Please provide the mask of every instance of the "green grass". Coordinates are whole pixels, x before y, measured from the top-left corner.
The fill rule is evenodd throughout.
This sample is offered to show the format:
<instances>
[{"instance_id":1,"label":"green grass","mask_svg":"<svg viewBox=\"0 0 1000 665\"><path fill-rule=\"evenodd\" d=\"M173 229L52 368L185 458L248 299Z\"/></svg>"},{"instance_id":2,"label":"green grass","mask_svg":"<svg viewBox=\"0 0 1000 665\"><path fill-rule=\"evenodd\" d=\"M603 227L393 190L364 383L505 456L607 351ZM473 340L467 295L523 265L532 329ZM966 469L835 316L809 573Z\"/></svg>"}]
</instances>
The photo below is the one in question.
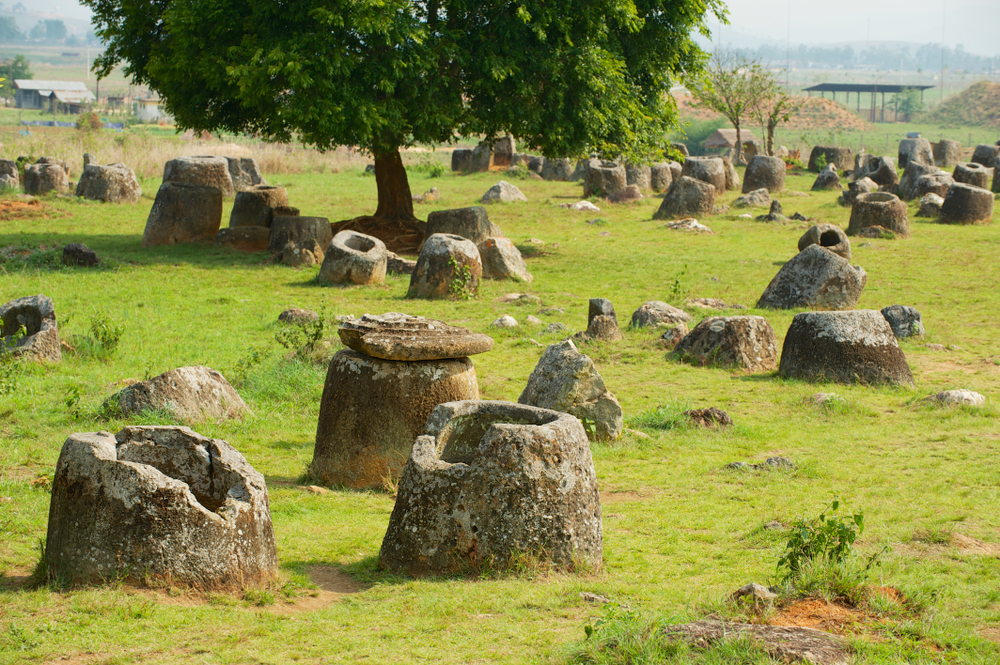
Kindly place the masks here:
<instances>
[{"instance_id":1,"label":"green grass","mask_svg":"<svg viewBox=\"0 0 1000 665\"><path fill-rule=\"evenodd\" d=\"M903 662L913 639L931 640L943 650L933 662L995 663L1000 648L976 635L995 635L1000 622L1000 558L962 551L955 535L1000 543L1000 410L1000 348L997 344L1000 226L948 227L917 218L911 205L911 239L853 241L853 261L870 276L858 307L878 309L898 302L922 311L926 337L901 343L916 380L915 389L820 385L685 364L668 357L655 331L626 329L624 342L585 346L623 408L629 425L651 435L593 447L604 513L605 569L586 576L526 573L507 578L414 580L377 571L377 555L394 501L386 493L343 491L314 495L299 486L311 458L324 372L320 366L285 360L276 315L289 306L324 309L331 315L404 311L494 334L496 348L474 358L483 399L516 400L544 348L558 339L530 326L495 335L488 325L502 314L566 323L571 332L585 329L589 297L610 297L623 324L643 301L658 299L683 306L683 297L716 297L767 317L781 341L795 312L752 310L762 290L795 248L808 223L764 224L737 218L741 211L702 220L715 235L673 233L651 219L660 198L619 206L598 202L605 225L585 224L596 215L557 207L581 199L580 184L518 180L530 203L489 208L490 218L524 251L535 280L529 285L486 281L472 301L404 300L408 277L388 276L385 287L322 288L314 283L318 269L265 264L265 256L194 245L142 249L139 241L158 181L150 179L138 205L116 206L49 198L41 217L0 220L0 245L44 249L40 256L0 261L0 301L42 292L54 299L62 337L90 336L92 319L101 311L125 331L112 353L67 354L60 365L24 367L15 392L0 399L0 663L32 663L85 654L93 662L567 662L603 611L580 600L580 591L599 593L644 615L686 620L703 616L699 608L750 581L771 581L785 541L762 525L814 516L834 492L865 513L866 529L855 548L865 556L889 546L878 575L927 605L911 630L902 627L884 643L861 638L863 662ZM118 585L70 590L26 589L17 580L32 572L46 528L49 496L45 483L69 432L119 429L126 423L170 422L168 418L104 419L99 406L127 380L190 364L206 364L230 377L254 412L240 421L198 424L195 430L233 443L267 479L285 587L304 586L301 594L191 596ZM347 168L341 172L269 175L304 213L338 220L372 212L376 201L375 180ZM410 180L415 195L438 186L441 200L415 207L423 220L432 210L472 205L501 174L429 176L415 171ZM785 211L846 226L849 213L827 192L804 197L781 196ZM309 569L330 565L356 581L359 591L309 604ZM675 425L681 410L710 406L726 409L736 425L720 432ZM960 386L988 395L984 409L934 408L918 402L924 396ZM63 267L55 250L70 242L86 242L105 262L97 269ZM759 462L774 454L790 457L799 467L791 473L735 473L721 468L731 461ZM497 303L500 294L525 290L542 298L540 307ZM834 391L846 401L822 408L806 401L814 393ZM789 189L808 192L813 175L790 175ZM563 307L563 314L540 315L541 307ZM926 342L950 346L950 351L929 351ZM529 254L529 237L546 243Z\"/></svg>"}]
</instances>

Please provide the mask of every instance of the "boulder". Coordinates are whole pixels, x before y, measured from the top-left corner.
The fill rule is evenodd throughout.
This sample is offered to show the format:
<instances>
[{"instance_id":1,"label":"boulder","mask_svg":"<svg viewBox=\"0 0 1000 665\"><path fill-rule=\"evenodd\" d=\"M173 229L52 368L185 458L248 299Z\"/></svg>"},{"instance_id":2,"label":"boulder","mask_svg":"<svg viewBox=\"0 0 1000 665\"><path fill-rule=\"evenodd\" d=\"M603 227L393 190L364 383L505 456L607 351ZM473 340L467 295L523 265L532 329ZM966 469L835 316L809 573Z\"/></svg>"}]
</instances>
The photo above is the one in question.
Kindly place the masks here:
<instances>
[{"instance_id":1,"label":"boulder","mask_svg":"<svg viewBox=\"0 0 1000 665\"><path fill-rule=\"evenodd\" d=\"M628 203L640 200L644 198L642 192L638 186L630 184L624 188L618 190L607 196L607 200L612 203Z\"/></svg>"},{"instance_id":2,"label":"boulder","mask_svg":"<svg viewBox=\"0 0 1000 665\"><path fill-rule=\"evenodd\" d=\"M993 144L979 144L974 150L973 155L970 161L989 168L993 167L1000 156L1000 146Z\"/></svg>"},{"instance_id":3,"label":"boulder","mask_svg":"<svg viewBox=\"0 0 1000 665\"><path fill-rule=\"evenodd\" d=\"M613 321L617 327L617 317L612 303L609 299L603 298L593 298L589 300L588 313L588 325L592 324L597 317L602 316L607 317Z\"/></svg>"},{"instance_id":4,"label":"boulder","mask_svg":"<svg viewBox=\"0 0 1000 665\"><path fill-rule=\"evenodd\" d=\"M685 157L691 156L686 144L678 142L673 142L670 146L671 149L676 151Z\"/></svg>"},{"instance_id":5,"label":"boulder","mask_svg":"<svg viewBox=\"0 0 1000 665\"><path fill-rule=\"evenodd\" d=\"M7 189L18 189L20 186L20 176L17 164L14 160L0 159L0 191Z\"/></svg>"},{"instance_id":6,"label":"boulder","mask_svg":"<svg viewBox=\"0 0 1000 665\"><path fill-rule=\"evenodd\" d=\"M392 252L387 252L387 273L396 274L412 274L416 266L416 261L411 260L400 257Z\"/></svg>"},{"instance_id":7,"label":"boulder","mask_svg":"<svg viewBox=\"0 0 1000 665\"><path fill-rule=\"evenodd\" d=\"M581 420L590 439L604 441L618 439L623 429L623 412L614 394L608 391L592 360L586 355L579 352L571 339L548 346L528 379L527 384L517 401L521 404L572 414Z\"/></svg>"},{"instance_id":8,"label":"boulder","mask_svg":"<svg viewBox=\"0 0 1000 665\"><path fill-rule=\"evenodd\" d=\"M518 321L511 316L505 315L498 318L491 323L489 327L491 328L506 329L510 329L519 327Z\"/></svg>"},{"instance_id":9,"label":"boulder","mask_svg":"<svg viewBox=\"0 0 1000 665\"><path fill-rule=\"evenodd\" d=\"M682 175L696 179L715 187L715 192L720 195L726 191L726 168L721 158L708 158L690 157L683 163Z\"/></svg>"},{"instance_id":10,"label":"boulder","mask_svg":"<svg viewBox=\"0 0 1000 665\"><path fill-rule=\"evenodd\" d=\"M235 193L252 187L261 186L266 186L267 184L261 174L257 163L254 158L246 158L226 157L228 164L228 169Z\"/></svg>"},{"instance_id":11,"label":"boulder","mask_svg":"<svg viewBox=\"0 0 1000 665\"><path fill-rule=\"evenodd\" d=\"M939 195L932 193L928 193L921 198L918 216L925 217L936 218L939 216L944 199Z\"/></svg>"},{"instance_id":12,"label":"boulder","mask_svg":"<svg viewBox=\"0 0 1000 665\"><path fill-rule=\"evenodd\" d=\"M462 295L463 292L473 294L477 291L483 268L481 259L477 246L471 241L453 234L436 233L426 239L421 249L408 289L407 298L439 298Z\"/></svg>"},{"instance_id":13,"label":"boulder","mask_svg":"<svg viewBox=\"0 0 1000 665\"><path fill-rule=\"evenodd\" d=\"M771 201L771 205L767 214L758 216L754 219L757 221L766 222L787 222L788 218L784 216L782 206L779 200L776 199Z\"/></svg>"},{"instance_id":14,"label":"boulder","mask_svg":"<svg viewBox=\"0 0 1000 665\"><path fill-rule=\"evenodd\" d=\"M417 361L463 358L488 351L493 348L493 339L486 335L472 332L464 328L451 326L441 321L392 312L381 315L366 314L359 319L348 320L341 324L338 333L341 340L349 348L369 356L386 360Z\"/></svg>"},{"instance_id":15,"label":"boulder","mask_svg":"<svg viewBox=\"0 0 1000 665\"><path fill-rule=\"evenodd\" d=\"M656 637L664 644L663 651L676 652L676 643L682 641L700 650L717 645L731 642L750 643L768 654L763 662L798 663L807 663L811 665L848 665L852 660L852 648L846 639L826 631L807 627L762 625L755 623L744 623L713 619L662 627Z\"/></svg>"},{"instance_id":16,"label":"boulder","mask_svg":"<svg viewBox=\"0 0 1000 665\"><path fill-rule=\"evenodd\" d=\"M716 365L726 367L739 367L749 372L771 371L777 367L777 344L774 330L764 318L759 316L716 316L704 319L686 336L675 347L673 354L700 365Z\"/></svg>"},{"instance_id":17,"label":"boulder","mask_svg":"<svg viewBox=\"0 0 1000 665\"><path fill-rule=\"evenodd\" d=\"M889 324L878 310L853 310L838 312L804 312L796 315L785 337L779 369L779 376L814 381L830 381L845 383L911 385L913 381L910 369Z\"/></svg>"},{"instance_id":18,"label":"boulder","mask_svg":"<svg viewBox=\"0 0 1000 665\"><path fill-rule=\"evenodd\" d=\"M597 570L602 566L603 549L600 498L589 444L578 419L564 413L498 401L464 401L438 405L429 418L423 435L416 439L398 487L396 502L380 552L380 567L413 575L442 574L480 570L503 571L523 565L525 558L561 570Z\"/></svg>"},{"instance_id":19,"label":"boulder","mask_svg":"<svg viewBox=\"0 0 1000 665\"><path fill-rule=\"evenodd\" d=\"M218 188L166 182L160 186L147 220L142 240L142 247L209 241L213 241L221 226L222 208L222 195Z\"/></svg>"},{"instance_id":20,"label":"boulder","mask_svg":"<svg viewBox=\"0 0 1000 665\"><path fill-rule=\"evenodd\" d=\"M380 239L353 231L345 230L336 234L327 248L317 280L321 284L345 284L349 283L363 285L382 284L386 275L388 252L385 245Z\"/></svg>"},{"instance_id":21,"label":"boulder","mask_svg":"<svg viewBox=\"0 0 1000 665\"><path fill-rule=\"evenodd\" d=\"M236 227L221 228L216 235L214 241L214 246L227 247L241 251L258 252L267 251L270 229L265 226L240 226Z\"/></svg>"},{"instance_id":22,"label":"boulder","mask_svg":"<svg viewBox=\"0 0 1000 665\"><path fill-rule=\"evenodd\" d=\"M496 139L491 146L493 158L493 165L497 167L507 167L511 165L514 154L516 154L516 146L514 138L510 134Z\"/></svg>"},{"instance_id":23,"label":"boulder","mask_svg":"<svg viewBox=\"0 0 1000 665\"><path fill-rule=\"evenodd\" d=\"M668 191L673 179L671 167L666 163L657 163L650 166L650 187L654 192L663 193Z\"/></svg>"},{"instance_id":24,"label":"boulder","mask_svg":"<svg viewBox=\"0 0 1000 665\"><path fill-rule=\"evenodd\" d=\"M469 172L487 172L494 164L492 146L484 142L481 142L471 151L469 163Z\"/></svg>"},{"instance_id":25,"label":"boulder","mask_svg":"<svg viewBox=\"0 0 1000 665\"><path fill-rule=\"evenodd\" d=\"M486 208L482 206L436 211L429 214L427 218L426 237L439 233L455 235L470 240L477 245L491 236L491 225Z\"/></svg>"},{"instance_id":26,"label":"boulder","mask_svg":"<svg viewBox=\"0 0 1000 665\"><path fill-rule=\"evenodd\" d=\"M165 411L178 420L192 422L238 418L249 412L248 407L236 391L219 371L203 366L189 366L171 370L150 379L132 384L106 400L103 407L118 416L127 416L148 411Z\"/></svg>"},{"instance_id":27,"label":"boulder","mask_svg":"<svg viewBox=\"0 0 1000 665\"><path fill-rule=\"evenodd\" d=\"M76 188L76 196L91 200L96 200L114 203L137 203L141 195L141 188L133 170L124 164L118 163L108 165L86 164Z\"/></svg>"},{"instance_id":28,"label":"boulder","mask_svg":"<svg viewBox=\"0 0 1000 665\"><path fill-rule=\"evenodd\" d=\"M857 197L862 194L878 191L878 185L874 181L866 177L860 180L857 180L848 184L848 189L842 195L840 201L841 205L852 206Z\"/></svg>"},{"instance_id":29,"label":"boulder","mask_svg":"<svg viewBox=\"0 0 1000 665\"><path fill-rule=\"evenodd\" d=\"M98 257L94 251L82 243L71 243L64 246L62 257L64 265L72 265L88 267L92 267L98 265L99 261Z\"/></svg>"},{"instance_id":30,"label":"boulder","mask_svg":"<svg viewBox=\"0 0 1000 665\"><path fill-rule=\"evenodd\" d=\"M992 223L994 203L994 194L990 191L967 184L955 183L948 190L941 207L939 222L951 224L988 224Z\"/></svg>"},{"instance_id":31,"label":"boulder","mask_svg":"<svg viewBox=\"0 0 1000 665\"><path fill-rule=\"evenodd\" d=\"M227 158L212 156L194 156L177 158L167 161L164 168L163 182L178 185L185 185L214 188L218 189L224 198L230 198L234 196L234 189Z\"/></svg>"},{"instance_id":32,"label":"boulder","mask_svg":"<svg viewBox=\"0 0 1000 665\"><path fill-rule=\"evenodd\" d=\"M771 198L769 190L765 188L760 188L746 193L739 197L734 202L734 206L742 208L745 207L769 207L771 203Z\"/></svg>"},{"instance_id":33,"label":"boulder","mask_svg":"<svg viewBox=\"0 0 1000 665\"><path fill-rule=\"evenodd\" d=\"M718 429L734 425L734 423L731 417L727 412L716 407L688 410L682 413L689 418L693 425L710 429Z\"/></svg>"},{"instance_id":34,"label":"boulder","mask_svg":"<svg viewBox=\"0 0 1000 665\"><path fill-rule=\"evenodd\" d=\"M316 240L311 238L307 238L299 241L288 241L282 250L281 255L281 262L291 267L297 268L304 265L319 265L323 263L325 255Z\"/></svg>"},{"instance_id":35,"label":"boulder","mask_svg":"<svg viewBox=\"0 0 1000 665\"><path fill-rule=\"evenodd\" d=\"M946 139L942 139L940 142L932 143L932 151L935 165L943 167L950 167L956 165L961 159L961 145L959 141Z\"/></svg>"},{"instance_id":36,"label":"boulder","mask_svg":"<svg viewBox=\"0 0 1000 665\"><path fill-rule=\"evenodd\" d=\"M819 172L820 168L817 163L821 154L825 157L825 163L835 165L840 172L853 169L854 161L852 152L849 148L836 146L815 146L811 151L808 163L808 168L810 171Z\"/></svg>"},{"instance_id":37,"label":"boulder","mask_svg":"<svg viewBox=\"0 0 1000 665\"><path fill-rule=\"evenodd\" d=\"M934 158L932 149L930 143L927 139L919 138L908 138L900 141L898 149L898 161L899 167L905 169L909 163L915 161L925 165L934 165Z\"/></svg>"},{"instance_id":38,"label":"boulder","mask_svg":"<svg viewBox=\"0 0 1000 665\"><path fill-rule=\"evenodd\" d=\"M105 432L72 434L63 445L53 481L44 558L49 579L63 583L96 583L126 579L146 584L152 578L166 584L188 583L202 590L267 585L278 575L278 563L265 479L236 449L223 440L207 438L185 427L127 427L115 435Z\"/></svg>"},{"instance_id":39,"label":"boulder","mask_svg":"<svg viewBox=\"0 0 1000 665\"><path fill-rule=\"evenodd\" d=\"M37 160L36 164L53 165L57 165L61 166L68 179L71 174L71 170L67 162L50 156L42 156Z\"/></svg>"},{"instance_id":40,"label":"boulder","mask_svg":"<svg viewBox=\"0 0 1000 665\"><path fill-rule=\"evenodd\" d=\"M333 239L332 227L328 219L323 217L289 216L275 216L270 227L268 239L268 250L272 252L281 252L289 242L299 245L306 241L313 241L322 249L328 247Z\"/></svg>"},{"instance_id":41,"label":"boulder","mask_svg":"<svg viewBox=\"0 0 1000 665\"><path fill-rule=\"evenodd\" d=\"M660 337L660 339L666 348L673 350L681 340L689 334L689 329L685 323L680 323L666 330Z\"/></svg>"},{"instance_id":42,"label":"boulder","mask_svg":"<svg viewBox=\"0 0 1000 665\"><path fill-rule=\"evenodd\" d=\"M891 157L877 157L872 165L873 167L866 176L883 188L892 189L898 185L900 178L894 162Z\"/></svg>"},{"instance_id":43,"label":"boulder","mask_svg":"<svg viewBox=\"0 0 1000 665\"><path fill-rule=\"evenodd\" d=\"M764 291L757 304L757 308L786 309L805 307L821 309L853 309L856 305L867 280L867 273L861 268L850 265L848 260L817 244L807 246L781 268Z\"/></svg>"},{"instance_id":44,"label":"boulder","mask_svg":"<svg viewBox=\"0 0 1000 665\"><path fill-rule=\"evenodd\" d=\"M319 314L315 311L299 308L291 308L283 311L278 315L278 320L284 323L301 323L319 321Z\"/></svg>"},{"instance_id":45,"label":"boulder","mask_svg":"<svg viewBox=\"0 0 1000 665\"><path fill-rule=\"evenodd\" d=\"M820 224L810 228L798 241L798 248L800 252L810 245L818 245L848 260L852 257L849 239L843 230L838 226L830 224Z\"/></svg>"},{"instance_id":46,"label":"boulder","mask_svg":"<svg viewBox=\"0 0 1000 665\"><path fill-rule=\"evenodd\" d=\"M913 190L914 194L913 198L918 199L929 193L934 193L942 197L946 196L948 190L954 183L952 176L945 173L923 175L917 179Z\"/></svg>"},{"instance_id":47,"label":"boulder","mask_svg":"<svg viewBox=\"0 0 1000 665\"><path fill-rule=\"evenodd\" d=\"M626 182L627 186L636 186L640 192L644 191L648 191L652 189L651 179L652 175L651 167L647 165L638 165L625 163L626 175Z\"/></svg>"},{"instance_id":48,"label":"boulder","mask_svg":"<svg viewBox=\"0 0 1000 665\"><path fill-rule=\"evenodd\" d=\"M924 191L918 195L917 181L922 177L926 175L940 175L944 173L935 166L912 161L906 167L897 186L896 193L900 199L907 201L917 198L928 192Z\"/></svg>"},{"instance_id":49,"label":"boulder","mask_svg":"<svg viewBox=\"0 0 1000 665\"><path fill-rule=\"evenodd\" d=\"M991 189L991 181L993 177L992 168L988 168L973 162L968 163L960 163L955 166L953 177L954 182L967 184L985 189Z\"/></svg>"},{"instance_id":50,"label":"boulder","mask_svg":"<svg viewBox=\"0 0 1000 665\"><path fill-rule=\"evenodd\" d=\"M726 191L736 190L740 189L740 179L737 171L731 160L726 157L722 158L726 176L726 182L725 187Z\"/></svg>"},{"instance_id":51,"label":"boulder","mask_svg":"<svg viewBox=\"0 0 1000 665\"><path fill-rule=\"evenodd\" d=\"M35 361L58 362L62 360L59 333L52 299L43 295L35 295L17 299L0 306L0 353Z\"/></svg>"},{"instance_id":52,"label":"boulder","mask_svg":"<svg viewBox=\"0 0 1000 665\"><path fill-rule=\"evenodd\" d=\"M501 181L492 187L482 196L482 204L503 203L527 202L526 196L514 185L505 181Z\"/></svg>"},{"instance_id":53,"label":"boulder","mask_svg":"<svg viewBox=\"0 0 1000 665\"><path fill-rule=\"evenodd\" d=\"M477 244L482 264L482 274L484 278L497 280L504 279L512 279L516 281L531 282L533 278L519 250L507 237L490 237Z\"/></svg>"},{"instance_id":54,"label":"boulder","mask_svg":"<svg viewBox=\"0 0 1000 665\"><path fill-rule=\"evenodd\" d=\"M352 350L340 350L330 362L322 394L313 461L309 471L329 485L342 485L353 488L382 488L400 476L415 439L422 431L428 417L435 406L444 402L480 398L473 362L467 357L406 361L377 358Z\"/></svg>"},{"instance_id":55,"label":"boulder","mask_svg":"<svg viewBox=\"0 0 1000 665\"><path fill-rule=\"evenodd\" d=\"M785 182L786 167L783 160L777 157L770 157L758 155L748 162L744 175L742 191L745 195L760 189L765 189L772 193L784 190Z\"/></svg>"},{"instance_id":56,"label":"boulder","mask_svg":"<svg viewBox=\"0 0 1000 665\"><path fill-rule=\"evenodd\" d=\"M962 389L947 390L924 399L924 401L940 404L951 404L975 407L981 407L985 405L986 399L984 395L970 390Z\"/></svg>"},{"instance_id":57,"label":"boulder","mask_svg":"<svg viewBox=\"0 0 1000 665\"><path fill-rule=\"evenodd\" d=\"M631 320L632 327L659 327L670 324L685 323L691 320L691 316L686 312L661 301L648 301L639 307L633 314Z\"/></svg>"},{"instance_id":58,"label":"boulder","mask_svg":"<svg viewBox=\"0 0 1000 665\"><path fill-rule=\"evenodd\" d=\"M849 224L847 231L847 235L857 235L864 229L868 227L879 226L902 236L908 236L910 231L906 204L893 194L885 192L874 192L859 195L852 206Z\"/></svg>"},{"instance_id":59,"label":"boulder","mask_svg":"<svg viewBox=\"0 0 1000 665\"><path fill-rule=\"evenodd\" d=\"M69 189L69 180L65 169L59 164L40 163L32 165L24 165L24 187L26 195L43 196L52 192L59 194L67 193Z\"/></svg>"},{"instance_id":60,"label":"boulder","mask_svg":"<svg viewBox=\"0 0 1000 665\"><path fill-rule=\"evenodd\" d=\"M605 197L627 186L627 177L626 168L617 162L594 159L587 161L587 168L584 178L584 198L599 196Z\"/></svg>"},{"instance_id":61,"label":"boulder","mask_svg":"<svg viewBox=\"0 0 1000 665\"><path fill-rule=\"evenodd\" d=\"M924 334L924 329L920 312L912 307L900 305L894 305L882 309L881 314L889 324L895 336L900 339L907 338L913 336L920 336Z\"/></svg>"},{"instance_id":62,"label":"boulder","mask_svg":"<svg viewBox=\"0 0 1000 665\"><path fill-rule=\"evenodd\" d=\"M714 208L716 191L714 186L687 176L682 176L674 181L653 217L657 219L675 219L695 216L710 215Z\"/></svg>"},{"instance_id":63,"label":"boulder","mask_svg":"<svg viewBox=\"0 0 1000 665\"><path fill-rule=\"evenodd\" d=\"M289 206L287 191L284 187L261 185L252 185L241 190L236 193L229 223L230 228L253 226L271 227L276 208Z\"/></svg>"},{"instance_id":64,"label":"boulder","mask_svg":"<svg viewBox=\"0 0 1000 665\"><path fill-rule=\"evenodd\" d=\"M840 182L840 178L834 164L828 164L818 175L812 186L812 191L833 190L831 189L841 190L842 186Z\"/></svg>"},{"instance_id":65,"label":"boulder","mask_svg":"<svg viewBox=\"0 0 1000 665\"><path fill-rule=\"evenodd\" d=\"M575 170L575 166L572 160L565 158L551 159L543 158L540 174L544 180L551 181L572 181Z\"/></svg>"}]
</instances>

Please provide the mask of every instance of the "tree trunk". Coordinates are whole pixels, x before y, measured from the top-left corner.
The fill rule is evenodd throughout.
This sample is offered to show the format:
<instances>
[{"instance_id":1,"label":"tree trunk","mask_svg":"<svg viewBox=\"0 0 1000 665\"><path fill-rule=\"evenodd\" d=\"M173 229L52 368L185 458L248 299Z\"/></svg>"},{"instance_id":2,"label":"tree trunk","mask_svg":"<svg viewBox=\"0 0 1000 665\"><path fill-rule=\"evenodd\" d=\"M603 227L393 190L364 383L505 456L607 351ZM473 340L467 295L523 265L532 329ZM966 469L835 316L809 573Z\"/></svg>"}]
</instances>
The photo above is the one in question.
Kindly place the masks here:
<instances>
[{"instance_id":1,"label":"tree trunk","mask_svg":"<svg viewBox=\"0 0 1000 665\"><path fill-rule=\"evenodd\" d=\"M376 237L383 241L390 251L403 254L417 254L425 236L426 223L419 220L414 215L412 198L406 171L398 150L375 154L375 174L378 193L378 204L374 216L365 216L332 224L334 233L344 230L352 230Z\"/></svg>"},{"instance_id":2,"label":"tree trunk","mask_svg":"<svg viewBox=\"0 0 1000 665\"><path fill-rule=\"evenodd\" d=\"M733 159L734 166L740 164L742 160L742 146L741 129L740 124L735 124L736 134L736 147Z\"/></svg>"},{"instance_id":3,"label":"tree trunk","mask_svg":"<svg viewBox=\"0 0 1000 665\"><path fill-rule=\"evenodd\" d=\"M768 156L774 156L773 141L774 143L774 135L777 124L774 118L769 118L767 128L766 148Z\"/></svg>"}]
</instances>

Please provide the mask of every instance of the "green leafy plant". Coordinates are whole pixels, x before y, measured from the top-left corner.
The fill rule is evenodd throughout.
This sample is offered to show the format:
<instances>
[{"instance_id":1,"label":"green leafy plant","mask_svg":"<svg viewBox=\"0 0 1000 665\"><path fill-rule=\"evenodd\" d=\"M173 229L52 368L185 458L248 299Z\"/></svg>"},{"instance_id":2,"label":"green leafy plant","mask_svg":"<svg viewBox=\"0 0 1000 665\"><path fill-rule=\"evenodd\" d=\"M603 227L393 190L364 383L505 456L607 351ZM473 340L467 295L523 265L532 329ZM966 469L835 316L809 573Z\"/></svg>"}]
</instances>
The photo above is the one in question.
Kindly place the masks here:
<instances>
[{"instance_id":1,"label":"green leafy plant","mask_svg":"<svg viewBox=\"0 0 1000 665\"><path fill-rule=\"evenodd\" d=\"M460 264L453 256L449 258L448 264L452 272L452 277L448 287L450 298L457 299L467 300L472 299L475 295L473 284L474 278L471 269L468 265Z\"/></svg>"},{"instance_id":2,"label":"green leafy plant","mask_svg":"<svg viewBox=\"0 0 1000 665\"><path fill-rule=\"evenodd\" d=\"M14 333L0 338L0 395L12 394L17 388L18 380L22 373L24 368L19 357L7 351L16 348L18 344L26 335L26 328L22 323Z\"/></svg>"},{"instance_id":3,"label":"green leafy plant","mask_svg":"<svg viewBox=\"0 0 1000 665\"><path fill-rule=\"evenodd\" d=\"M327 354L323 353L324 343L334 336L338 324L326 315L324 309L315 320L300 320L283 325L275 334L275 340L283 347L291 351L291 357L299 360L312 361L324 361ZM255 361L249 357L244 359L251 364ZM262 356L257 358L258 362L264 358ZM249 365L245 371L249 371Z\"/></svg>"},{"instance_id":4,"label":"green leafy plant","mask_svg":"<svg viewBox=\"0 0 1000 665\"><path fill-rule=\"evenodd\" d=\"M87 133L99 131L104 128L104 123L99 114L92 111L92 112L81 114L78 119L75 127L82 132Z\"/></svg>"},{"instance_id":5,"label":"green leafy plant","mask_svg":"<svg viewBox=\"0 0 1000 665\"><path fill-rule=\"evenodd\" d=\"M815 171L819 172L823 170L827 165L827 159L825 153L820 153L814 163L815 167Z\"/></svg>"},{"instance_id":6,"label":"green leafy plant","mask_svg":"<svg viewBox=\"0 0 1000 665\"><path fill-rule=\"evenodd\" d=\"M114 320L104 310L98 310L91 318L89 330L94 341L99 349L106 354L110 354L117 348L126 329L125 325Z\"/></svg>"},{"instance_id":7,"label":"green leafy plant","mask_svg":"<svg viewBox=\"0 0 1000 665\"><path fill-rule=\"evenodd\" d=\"M671 282L670 289L670 297L674 302L678 302L684 298L687 292L687 289L684 284L684 278L688 275L689 268L686 263L679 272L675 274Z\"/></svg>"},{"instance_id":8,"label":"green leafy plant","mask_svg":"<svg viewBox=\"0 0 1000 665\"><path fill-rule=\"evenodd\" d=\"M81 417L81 410L79 406L81 399L81 392L79 386L72 386L67 391L64 402L68 409L72 418L78 421Z\"/></svg>"},{"instance_id":9,"label":"green leafy plant","mask_svg":"<svg viewBox=\"0 0 1000 665\"><path fill-rule=\"evenodd\" d=\"M777 564L778 572L785 570L784 581L792 581L800 577L804 564L812 560L822 559L835 564L843 563L851 553L853 544L858 536L864 529L864 513L860 511L844 516L838 513L841 506L841 500L835 496L829 505L824 508L818 517L807 520L801 518L789 526L790 536L784 551Z\"/></svg>"},{"instance_id":10,"label":"green leafy plant","mask_svg":"<svg viewBox=\"0 0 1000 665\"><path fill-rule=\"evenodd\" d=\"M428 174L429 177L436 178L443 176L446 172L446 168L443 162L429 154L422 154L417 163L411 166L410 169Z\"/></svg>"}]
</instances>

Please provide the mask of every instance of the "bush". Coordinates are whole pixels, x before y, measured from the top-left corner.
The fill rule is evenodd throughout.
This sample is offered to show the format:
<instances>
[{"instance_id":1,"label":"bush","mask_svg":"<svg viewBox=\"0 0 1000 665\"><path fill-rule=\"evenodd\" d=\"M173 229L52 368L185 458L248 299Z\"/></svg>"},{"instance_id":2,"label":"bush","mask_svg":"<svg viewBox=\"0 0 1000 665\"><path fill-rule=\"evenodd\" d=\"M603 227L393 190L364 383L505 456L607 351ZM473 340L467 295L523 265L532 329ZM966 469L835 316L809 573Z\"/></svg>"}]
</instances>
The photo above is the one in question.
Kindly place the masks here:
<instances>
[{"instance_id":1,"label":"bush","mask_svg":"<svg viewBox=\"0 0 1000 665\"><path fill-rule=\"evenodd\" d=\"M100 131L104 127L104 123L99 114L94 111L80 115L77 121L77 129L85 133Z\"/></svg>"},{"instance_id":2,"label":"bush","mask_svg":"<svg viewBox=\"0 0 1000 665\"><path fill-rule=\"evenodd\" d=\"M851 553L853 542L864 529L864 513L860 511L844 517L838 514L841 503L840 498L835 496L831 503L825 507L818 517L808 520L800 519L789 526L791 535L777 565L778 570L787 569L784 577L786 581L798 579L806 562L822 559L832 564L842 564Z\"/></svg>"}]
</instances>

